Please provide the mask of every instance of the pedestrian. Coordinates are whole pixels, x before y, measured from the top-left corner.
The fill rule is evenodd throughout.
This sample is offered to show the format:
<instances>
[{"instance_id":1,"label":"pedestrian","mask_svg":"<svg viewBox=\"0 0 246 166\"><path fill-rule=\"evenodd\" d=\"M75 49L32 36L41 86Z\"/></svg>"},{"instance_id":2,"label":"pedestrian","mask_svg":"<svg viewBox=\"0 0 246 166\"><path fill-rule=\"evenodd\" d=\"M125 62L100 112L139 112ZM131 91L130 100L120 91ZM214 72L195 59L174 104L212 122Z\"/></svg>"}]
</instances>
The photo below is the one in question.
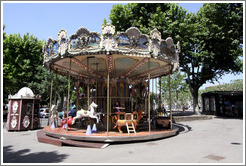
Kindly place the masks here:
<instances>
[{"instance_id":1,"label":"pedestrian","mask_svg":"<svg viewBox=\"0 0 246 166\"><path fill-rule=\"evenodd\" d=\"M161 105L161 109L164 116L168 116L168 115L165 108L163 102Z\"/></svg>"},{"instance_id":2,"label":"pedestrian","mask_svg":"<svg viewBox=\"0 0 246 166\"><path fill-rule=\"evenodd\" d=\"M183 113L185 110L185 105L183 104L182 109Z\"/></svg>"},{"instance_id":3,"label":"pedestrian","mask_svg":"<svg viewBox=\"0 0 246 166\"><path fill-rule=\"evenodd\" d=\"M116 112L120 112L120 105L118 101L116 101L114 109L116 109Z\"/></svg>"}]
</instances>

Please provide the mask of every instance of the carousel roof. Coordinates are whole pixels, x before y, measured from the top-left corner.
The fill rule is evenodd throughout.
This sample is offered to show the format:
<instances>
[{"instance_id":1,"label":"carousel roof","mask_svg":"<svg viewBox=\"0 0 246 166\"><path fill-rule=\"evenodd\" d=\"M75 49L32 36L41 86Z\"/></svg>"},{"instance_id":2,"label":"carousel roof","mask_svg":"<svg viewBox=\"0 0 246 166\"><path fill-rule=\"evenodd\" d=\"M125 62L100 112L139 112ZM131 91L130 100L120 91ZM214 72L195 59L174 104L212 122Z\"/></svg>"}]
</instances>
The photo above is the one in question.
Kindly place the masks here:
<instances>
[{"instance_id":1,"label":"carousel roof","mask_svg":"<svg viewBox=\"0 0 246 166\"><path fill-rule=\"evenodd\" d=\"M43 46L44 56L44 66L50 70L62 75L68 75L69 71L72 76L79 79L96 78L106 78L109 71L110 78L115 78L133 80L137 80L146 79L150 73L151 78L154 78L167 75L176 71L179 67L179 62L180 44L174 45L173 40L170 36L165 40L161 39L161 33L156 29L152 30L149 36L140 32L138 28L132 27L123 32L119 32L115 33L115 26L108 24L103 26L102 27L102 34L95 32L91 32L83 27L78 29L76 33L72 35L67 39L67 33L63 28L58 34L58 38L55 40L49 38L46 46Z\"/></svg>"}]
</instances>

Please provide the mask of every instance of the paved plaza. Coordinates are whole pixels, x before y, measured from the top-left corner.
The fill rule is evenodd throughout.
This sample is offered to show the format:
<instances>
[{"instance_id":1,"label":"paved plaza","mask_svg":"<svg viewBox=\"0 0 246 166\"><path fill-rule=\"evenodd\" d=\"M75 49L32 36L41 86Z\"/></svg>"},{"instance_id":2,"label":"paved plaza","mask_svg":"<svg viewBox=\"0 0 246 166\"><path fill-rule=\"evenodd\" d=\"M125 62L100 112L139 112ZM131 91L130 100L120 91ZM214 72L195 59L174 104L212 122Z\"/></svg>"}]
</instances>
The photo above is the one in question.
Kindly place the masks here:
<instances>
[{"instance_id":1,"label":"paved plaza","mask_svg":"<svg viewBox=\"0 0 246 166\"><path fill-rule=\"evenodd\" d=\"M176 123L180 128L180 132L178 135L164 139L153 141L122 144L112 144L103 149L90 148L86 148L66 146L61 147L49 144L39 143L37 140L36 132L39 130L16 132L9 132L4 129L3 134L2 149L3 147L3 163L60 163L64 164L73 163L83 163L81 164L92 163L97 164L104 163L119 164L134 163L145 164L149 163L156 164L162 164L175 163L179 164L186 163L244 163L244 135L243 119L214 118L209 120L200 120L180 122Z\"/></svg>"}]
</instances>

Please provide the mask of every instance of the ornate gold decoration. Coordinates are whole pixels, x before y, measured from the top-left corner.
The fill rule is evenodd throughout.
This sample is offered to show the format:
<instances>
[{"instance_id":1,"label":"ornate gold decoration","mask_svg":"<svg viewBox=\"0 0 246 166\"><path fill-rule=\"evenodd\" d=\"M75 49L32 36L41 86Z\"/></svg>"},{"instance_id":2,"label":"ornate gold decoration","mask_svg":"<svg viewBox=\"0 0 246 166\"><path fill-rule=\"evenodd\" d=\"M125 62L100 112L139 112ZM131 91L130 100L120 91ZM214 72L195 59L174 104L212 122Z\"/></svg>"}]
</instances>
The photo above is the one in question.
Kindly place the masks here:
<instances>
[{"instance_id":1,"label":"ornate gold decoration","mask_svg":"<svg viewBox=\"0 0 246 166\"><path fill-rule=\"evenodd\" d=\"M17 126L17 120L16 116L13 116L11 122L11 127L14 128Z\"/></svg>"},{"instance_id":2,"label":"ornate gold decoration","mask_svg":"<svg viewBox=\"0 0 246 166\"><path fill-rule=\"evenodd\" d=\"M14 114L16 114L18 109L18 103L19 102L15 101L12 106L12 110Z\"/></svg>"},{"instance_id":3,"label":"ornate gold decoration","mask_svg":"<svg viewBox=\"0 0 246 166\"><path fill-rule=\"evenodd\" d=\"M23 127L27 128L29 126L30 122L30 120L28 116L25 116L23 120Z\"/></svg>"}]
</instances>

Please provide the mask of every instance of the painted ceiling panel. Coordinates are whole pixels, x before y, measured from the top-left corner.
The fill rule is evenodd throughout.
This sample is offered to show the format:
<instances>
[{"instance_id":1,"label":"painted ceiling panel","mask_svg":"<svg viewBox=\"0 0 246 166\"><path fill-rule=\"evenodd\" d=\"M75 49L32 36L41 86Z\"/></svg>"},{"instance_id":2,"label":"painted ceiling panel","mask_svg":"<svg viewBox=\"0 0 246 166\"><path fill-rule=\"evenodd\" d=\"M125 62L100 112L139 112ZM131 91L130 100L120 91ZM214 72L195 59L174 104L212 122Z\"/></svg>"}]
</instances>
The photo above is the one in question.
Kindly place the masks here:
<instances>
[{"instance_id":1,"label":"painted ceiling panel","mask_svg":"<svg viewBox=\"0 0 246 166\"><path fill-rule=\"evenodd\" d=\"M148 63L146 63L137 70L136 70L133 72L132 72L130 76L132 76L140 74L148 71L155 68L159 67L159 64L156 62L150 62L148 66Z\"/></svg>"},{"instance_id":2,"label":"painted ceiling panel","mask_svg":"<svg viewBox=\"0 0 246 166\"><path fill-rule=\"evenodd\" d=\"M138 62L136 61L138 60L136 60L132 58L125 57L123 58L119 58L115 59L115 72L117 77L127 72L132 66L133 65Z\"/></svg>"}]
</instances>

